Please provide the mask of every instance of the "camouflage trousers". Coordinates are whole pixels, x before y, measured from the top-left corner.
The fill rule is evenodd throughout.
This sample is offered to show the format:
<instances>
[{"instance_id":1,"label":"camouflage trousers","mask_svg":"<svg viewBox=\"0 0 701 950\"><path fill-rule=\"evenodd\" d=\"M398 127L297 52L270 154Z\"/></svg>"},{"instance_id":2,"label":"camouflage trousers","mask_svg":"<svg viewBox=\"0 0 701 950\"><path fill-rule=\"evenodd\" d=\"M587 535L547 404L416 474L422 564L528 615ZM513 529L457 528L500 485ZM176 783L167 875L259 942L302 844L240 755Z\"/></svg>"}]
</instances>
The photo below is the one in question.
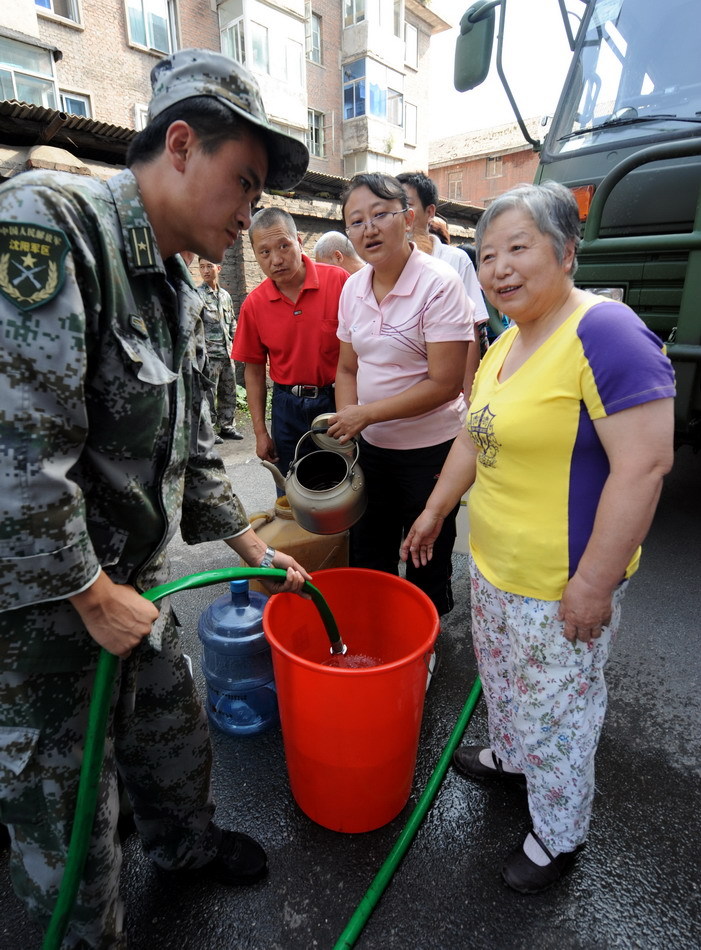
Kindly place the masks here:
<instances>
[{"instance_id":1,"label":"camouflage trousers","mask_svg":"<svg viewBox=\"0 0 701 950\"><path fill-rule=\"evenodd\" d=\"M210 356L208 361L209 371L209 377L212 383L212 388L209 392L210 398L210 406L213 423L215 427L233 427L235 422L236 402L236 383L234 363L229 357L214 357Z\"/></svg>"},{"instance_id":2,"label":"camouflage trousers","mask_svg":"<svg viewBox=\"0 0 701 950\"><path fill-rule=\"evenodd\" d=\"M117 833L119 805L117 773L121 776L134 809L134 817L146 856L163 869L201 867L216 855L218 831L211 822L214 808L210 792L211 751L205 714L181 651L172 613L163 633L162 652L156 652L146 641L122 664L113 697L95 821L85 872L63 948L117 948L126 947L118 885L122 852ZM56 901L72 826L89 703L95 670L84 672L19 673L0 671L0 821L9 827L12 845L11 874L15 890L39 924L46 927Z\"/></svg>"}]
</instances>

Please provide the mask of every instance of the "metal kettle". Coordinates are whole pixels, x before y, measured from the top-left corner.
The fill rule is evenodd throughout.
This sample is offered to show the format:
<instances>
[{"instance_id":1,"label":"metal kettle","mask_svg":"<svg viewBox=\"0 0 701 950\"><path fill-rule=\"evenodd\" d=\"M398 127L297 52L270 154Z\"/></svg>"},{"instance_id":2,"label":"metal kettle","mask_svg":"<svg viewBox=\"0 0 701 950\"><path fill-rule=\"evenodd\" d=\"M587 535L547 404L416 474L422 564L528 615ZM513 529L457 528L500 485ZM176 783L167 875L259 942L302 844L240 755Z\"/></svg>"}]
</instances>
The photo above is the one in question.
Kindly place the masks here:
<instances>
[{"instance_id":1,"label":"metal kettle","mask_svg":"<svg viewBox=\"0 0 701 950\"><path fill-rule=\"evenodd\" d=\"M367 496L364 477L358 461L360 448L354 438L342 446L334 439L326 435L330 413L325 413L312 420L312 428L299 439L295 451L295 455L285 479L285 492L295 520L308 531L324 535L340 533L348 529L360 519L367 507ZM311 438L319 449L299 457L300 449L306 438Z\"/></svg>"}]
</instances>

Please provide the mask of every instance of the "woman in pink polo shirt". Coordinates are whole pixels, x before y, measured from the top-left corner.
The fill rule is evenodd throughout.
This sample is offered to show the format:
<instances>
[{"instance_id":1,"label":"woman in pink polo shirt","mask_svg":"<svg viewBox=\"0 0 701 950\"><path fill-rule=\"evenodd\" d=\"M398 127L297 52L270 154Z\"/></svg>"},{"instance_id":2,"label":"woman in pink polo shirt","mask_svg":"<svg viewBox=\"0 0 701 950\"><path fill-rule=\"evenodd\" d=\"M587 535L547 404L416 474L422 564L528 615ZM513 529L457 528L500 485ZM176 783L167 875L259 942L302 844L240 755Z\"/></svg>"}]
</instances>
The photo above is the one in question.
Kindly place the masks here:
<instances>
[{"instance_id":1,"label":"woman in pink polo shirt","mask_svg":"<svg viewBox=\"0 0 701 950\"><path fill-rule=\"evenodd\" d=\"M349 277L340 297L338 336L341 342L335 389L337 410L328 433L344 442L359 435L361 465L366 479L369 501L367 513L351 531L351 565L397 574L401 541L426 503L452 444L463 425L466 411L461 392L468 342L474 339L474 308L457 273L449 265L418 250L407 238L414 218L401 184L389 175L366 173L354 176L343 195L342 206L347 233L357 253L370 265ZM452 609L451 555L455 537L456 506L435 542L432 561L423 566L407 565L407 577L429 596L441 615Z\"/></svg>"}]
</instances>

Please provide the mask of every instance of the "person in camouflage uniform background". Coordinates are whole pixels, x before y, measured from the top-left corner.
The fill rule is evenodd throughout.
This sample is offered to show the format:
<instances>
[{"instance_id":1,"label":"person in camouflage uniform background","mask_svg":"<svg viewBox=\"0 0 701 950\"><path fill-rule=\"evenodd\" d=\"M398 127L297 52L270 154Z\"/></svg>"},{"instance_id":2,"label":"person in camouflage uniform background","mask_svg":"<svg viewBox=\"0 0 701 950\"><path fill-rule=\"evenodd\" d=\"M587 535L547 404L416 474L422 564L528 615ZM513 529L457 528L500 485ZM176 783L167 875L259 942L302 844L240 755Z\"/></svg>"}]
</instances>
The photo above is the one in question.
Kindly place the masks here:
<instances>
[{"instance_id":1,"label":"person in camouflage uniform background","mask_svg":"<svg viewBox=\"0 0 701 950\"><path fill-rule=\"evenodd\" d=\"M152 71L153 96L147 128L132 142L125 169L106 183L64 173L27 172L0 186L0 367L3 377L0 467L0 821L10 828L12 883L34 917L45 926L55 903L70 836L91 689L100 646L122 658L109 723L98 805L84 877L63 947L113 948L125 946L118 883L121 853L117 829L117 771L125 783L145 852L163 871L189 869L231 884L257 881L268 870L264 849L252 838L214 825L210 781L211 752L204 713L181 652L173 614L164 599L158 609L138 593L168 580L167 546L178 527L188 544L222 539L249 564L287 568L286 580L270 589L300 590L308 574L291 557L271 550L253 532L216 453L202 370L206 360L200 298L178 252L190 248L216 262L249 224L252 207L264 188L290 188L303 174L309 157L304 145L269 128L255 80L232 60L210 51L184 49L163 60Z\"/></svg>"},{"instance_id":2,"label":"person in camouflage uniform background","mask_svg":"<svg viewBox=\"0 0 701 950\"><path fill-rule=\"evenodd\" d=\"M227 290L219 285L220 265L199 257L199 269L203 283L197 287L203 301L202 315L208 358L208 374L212 384L209 396L214 425L220 428L216 441L221 443L222 437L238 440L243 438L235 428L236 401L237 397L235 369L230 355L236 326L233 302Z\"/></svg>"}]
</instances>

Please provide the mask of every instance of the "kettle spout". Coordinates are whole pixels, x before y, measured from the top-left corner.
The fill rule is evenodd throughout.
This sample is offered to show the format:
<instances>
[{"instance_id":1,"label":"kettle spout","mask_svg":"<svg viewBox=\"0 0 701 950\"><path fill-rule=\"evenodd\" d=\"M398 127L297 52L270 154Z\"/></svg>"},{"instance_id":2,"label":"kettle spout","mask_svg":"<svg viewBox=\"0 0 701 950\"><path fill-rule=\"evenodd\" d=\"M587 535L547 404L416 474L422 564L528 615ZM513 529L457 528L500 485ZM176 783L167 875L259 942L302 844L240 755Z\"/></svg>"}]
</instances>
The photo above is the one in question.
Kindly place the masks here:
<instances>
[{"instance_id":1,"label":"kettle spout","mask_svg":"<svg viewBox=\"0 0 701 950\"><path fill-rule=\"evenodd\" d=\"M260 464L270 471L273 476L276 486L284 492L286 487L285 481L279 469L272 463L266 460L261 460Z\"/></svg>"}]
</instances>

